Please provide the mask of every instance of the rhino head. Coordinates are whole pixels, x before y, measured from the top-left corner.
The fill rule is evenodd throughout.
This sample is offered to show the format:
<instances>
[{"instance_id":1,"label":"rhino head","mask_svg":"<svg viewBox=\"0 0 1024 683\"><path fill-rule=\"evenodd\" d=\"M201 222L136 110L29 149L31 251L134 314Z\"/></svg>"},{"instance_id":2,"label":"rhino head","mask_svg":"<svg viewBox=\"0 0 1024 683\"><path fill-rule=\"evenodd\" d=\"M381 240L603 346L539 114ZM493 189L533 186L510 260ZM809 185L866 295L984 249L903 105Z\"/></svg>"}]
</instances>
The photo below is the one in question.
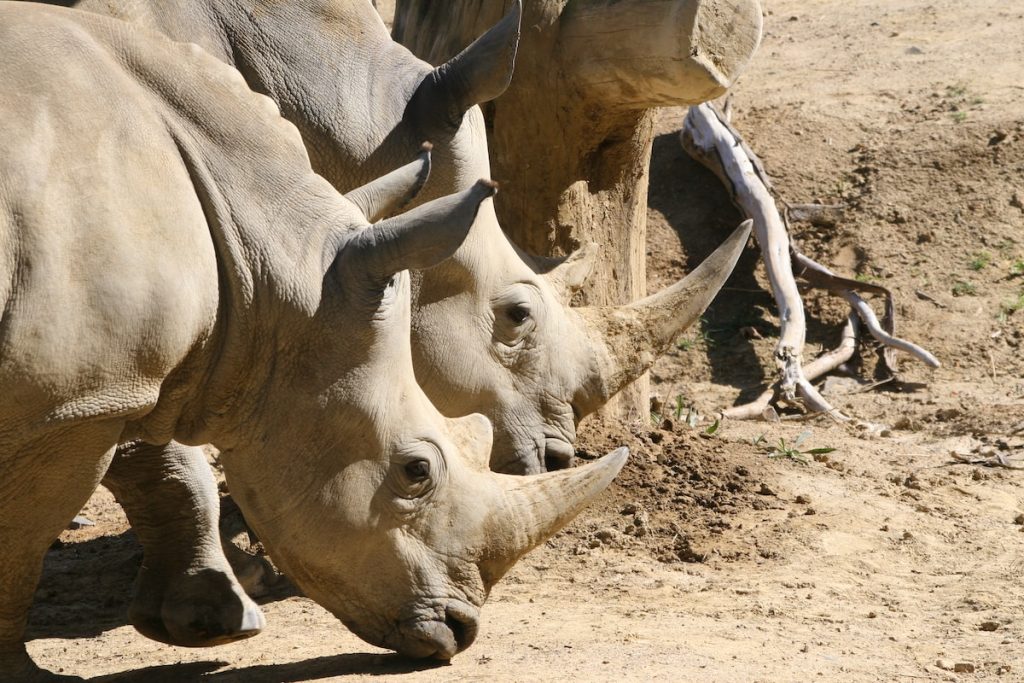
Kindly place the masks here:
<instances>
[{"instance_id":1,"label":"rhino head","mask_svg":"<svg viewBox=\"0 0 1024 683\"><path fill-rule=\"evenodd\" d=\"M599 409L616 393L643 374L711 302L731 272L749 234L749 223L743 225L701 266L682 281L658 293L625 306L570 308L569 301L592 269L599 245L588 245L558 263L525 254L504 235L491 201L482 206L470 234L451 259L419 275L413 301L413 355L417 378L438 409L451 417L479 411L491 419L496 431L490 467L502 472L527 475L571 466L579 420ZM499 96L511 81L518 41L521 5L517 0L503 19L455 58L425 74L410 98L400 124L393 129L388 142L402 139L405 146L420 138L432 139L439 172L425 185L424 196L459 189L490 173L485 124L478 104ZM380 155L390 148L386 142L377 150Z\"/></svg>"},{"instance_id":2,"label":"rhino head","mask_svg":"<svg viewBox=\"0 0 1024 683\"><path fill-rule=\"evenodd\" d=\"M448 659L474 641L480 609L491 587L519 557L552 535L608 484L625 462L625 448L585 467L525 479L490 472L491 427L485 417L443 418L415 381L410 348L410 284L407 269L432 267L457 249L482 205L488 205L495 186L482 181L458 195L435 200L398 217L367 226L352 203L341 208L345 222L362 226L327 238L319 287L304 287L301 310L290 312L285 326L253 335L263 344L275 344L269 386L244 412L243 427L224 443L223 458L228 482L246 517L287 574L310 596L366 641L410 656ZM424 177L415 164L392 175L386 186L403 177L415 185ZM380 197L379 185L354 194L359 201Z\"/></svg>"},{"instance_id":3,"label":"rhino head","mask_svg":"<svg viewBox=\"0 0 1024 683\"><path fill-rule=\"evenodd\" d=\"M496 436L491 456L492 470L526 475L571 466L579 420L599 409L616 393L640 376L706 308L728 277L750 234L749 221L740 226L710 257L681 282L626 306L569 307L570 296L582 283L597 248L584 248L550 271L528 257L521 257L497 228L485 232L481 223L494 217L481 216L465 244L452 259L422 274L414 316L414 363L420 383L443 413L454 416L479 409L495 424ZM491 234L493 241L486 245L476 240L482 234Z\"/></svg>"}]
</instances>

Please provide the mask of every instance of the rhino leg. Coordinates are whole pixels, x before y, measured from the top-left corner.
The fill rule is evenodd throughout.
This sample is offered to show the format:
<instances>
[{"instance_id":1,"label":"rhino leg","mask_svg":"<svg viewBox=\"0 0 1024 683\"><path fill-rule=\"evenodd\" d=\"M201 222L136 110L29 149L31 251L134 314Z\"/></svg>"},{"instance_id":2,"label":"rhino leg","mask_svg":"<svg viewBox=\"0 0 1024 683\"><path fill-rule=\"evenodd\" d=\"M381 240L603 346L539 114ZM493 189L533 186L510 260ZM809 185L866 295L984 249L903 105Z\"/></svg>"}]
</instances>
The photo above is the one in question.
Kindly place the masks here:
<instances>
[{"instance_id":1,"label":"rhino leg","mask_svg":"<svg viewBox=\"0 0 1024 683\"><path fill-rule=\"evenodd\" d=\"M28 656L23 639L28 613L41 573L46 552L68 523L87 501L96 487L114 452L113 446L124 424L89 423L74 429L56 430L27 444L12 446L0 440L0 680L29 681L82 680L53 674L39 669Z\"/></svg>"},{"instance_id":2,"label":"rhino leg","mask_svg":"<svg viewBox=\"0 0 1024 683\"><path fill-rule=\"evenodd\" d=\"M222 551L218 529L219 505L215 481L202 450L173 443L162 446L134 442L120 446L103 482L114 494L124 509L143 548L144 560L136 582L134 599L129 610L129 620L138 631L151 639L174 645L196 647L214 646L253 636L260 632L265 624L262 612L240 586Z\"/></svg>"}]
</instances>

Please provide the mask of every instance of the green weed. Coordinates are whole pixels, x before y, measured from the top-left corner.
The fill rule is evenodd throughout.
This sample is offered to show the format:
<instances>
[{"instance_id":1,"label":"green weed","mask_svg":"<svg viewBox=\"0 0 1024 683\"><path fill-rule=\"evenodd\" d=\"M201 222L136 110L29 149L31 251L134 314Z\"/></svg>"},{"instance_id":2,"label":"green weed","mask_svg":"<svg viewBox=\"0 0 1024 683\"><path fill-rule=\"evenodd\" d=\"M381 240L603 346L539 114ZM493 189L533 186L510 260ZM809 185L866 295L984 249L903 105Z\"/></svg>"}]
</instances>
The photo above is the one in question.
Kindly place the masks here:
<instances>
[{"instance_id":1,"label":"green weed","mask_svg":"<svg viewBox=\"0 0 1024 683\"><path fill-rule=\"evenodd\" d=\"M801 433L791 443L787 443L785 439L780 437L777 444L768 446L763 434L752 442L755 447L760 447L771 458L785 458L803 464L809 464L810 460L807 456L822 455L836 451L834 447L821 447L802 450L799 446L812 434L809 430Z\"/></svg>"}]
</instances>

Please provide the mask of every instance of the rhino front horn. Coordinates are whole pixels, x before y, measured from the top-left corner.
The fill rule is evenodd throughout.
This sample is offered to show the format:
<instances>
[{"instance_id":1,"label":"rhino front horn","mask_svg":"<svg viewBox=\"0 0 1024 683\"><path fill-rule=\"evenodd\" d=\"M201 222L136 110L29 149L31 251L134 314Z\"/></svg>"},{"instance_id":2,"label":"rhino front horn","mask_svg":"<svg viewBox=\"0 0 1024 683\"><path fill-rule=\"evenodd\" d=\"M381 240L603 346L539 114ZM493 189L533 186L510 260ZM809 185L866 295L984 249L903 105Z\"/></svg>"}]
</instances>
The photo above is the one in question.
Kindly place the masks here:
<instances>
[{"instance_id":1,"label":"rhino front horn","mask_svg":"<svg viewBox=\"0 0 1024 683\"><path fill-rule=\"evenodd\" d=\"M602 360L600 390L594 393L585 413L593 412L611 397L646 371L707 308L731 274L751 232L752 221L746 220L714 252L683 280L652 295L624 306L583 308L577 309L605 343L608 355Z\"/></svg>"},{"instance_id":2,"label":"rhino front horn","mask_svg":"<svg viewBox=\"0 0 1024 683\"><path fill-rule=\"evenodd\" d=\"M492 517L492 524L487 534L487 556L480 565L488 583L496 581L522 556L548 539L569 522L606 488L623 467L629 456L628 448L620 447L597 461L580 467L526 477L494 474L504 492L505 507Z\"/></svg>"}]
</instances>

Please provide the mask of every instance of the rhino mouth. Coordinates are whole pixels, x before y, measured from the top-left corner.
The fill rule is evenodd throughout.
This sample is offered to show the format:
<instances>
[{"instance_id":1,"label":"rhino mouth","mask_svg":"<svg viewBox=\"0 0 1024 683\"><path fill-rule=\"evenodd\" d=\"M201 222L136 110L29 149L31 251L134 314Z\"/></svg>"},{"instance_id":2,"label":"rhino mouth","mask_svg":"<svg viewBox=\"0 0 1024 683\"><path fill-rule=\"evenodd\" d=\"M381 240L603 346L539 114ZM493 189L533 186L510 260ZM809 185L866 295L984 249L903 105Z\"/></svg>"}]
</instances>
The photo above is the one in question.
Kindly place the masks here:
<instances>
[{"instance_id":1,"label":"rhino mouth","mask_svg":"<svg viewBox=\"0 0 1024 683\"><path fill-rule=\"evenodd\" d=\"M575 463L575 449L571 442L562 437L550 436L543 436L534 439L528 457L523 457L514 449L507 460L499 464L492 463L492 469L496 472L503 474L520 475L530 475L570 468Z\"/></svg>"},{"instance_id":2,"label":"rhino mouth","mask_svg":"<svg viewBox=\"0 0 1024 683\"><path fill-rule=\"evenodd\" d=\"M475 640L478 634L479 626L477 610L464 603L453 601L445 605L443 617L412 619L399 624L396 638L389 646L403 656L419 659L449 660L456 654L468 648Z\"/></svg>"},{"instance_id":3,"label":"rhino mouth","mask_svg":"<svg viewBox=\"0 0 1024 683\"><path fill-rule=\"evenodd\" d=\"M547 437L544 441L543 453L541 459L547 471L553 471L570 468L574 463L575 459L575 449L573 445L564 439L552 437Z\"/></svg>"}]
</instances>

